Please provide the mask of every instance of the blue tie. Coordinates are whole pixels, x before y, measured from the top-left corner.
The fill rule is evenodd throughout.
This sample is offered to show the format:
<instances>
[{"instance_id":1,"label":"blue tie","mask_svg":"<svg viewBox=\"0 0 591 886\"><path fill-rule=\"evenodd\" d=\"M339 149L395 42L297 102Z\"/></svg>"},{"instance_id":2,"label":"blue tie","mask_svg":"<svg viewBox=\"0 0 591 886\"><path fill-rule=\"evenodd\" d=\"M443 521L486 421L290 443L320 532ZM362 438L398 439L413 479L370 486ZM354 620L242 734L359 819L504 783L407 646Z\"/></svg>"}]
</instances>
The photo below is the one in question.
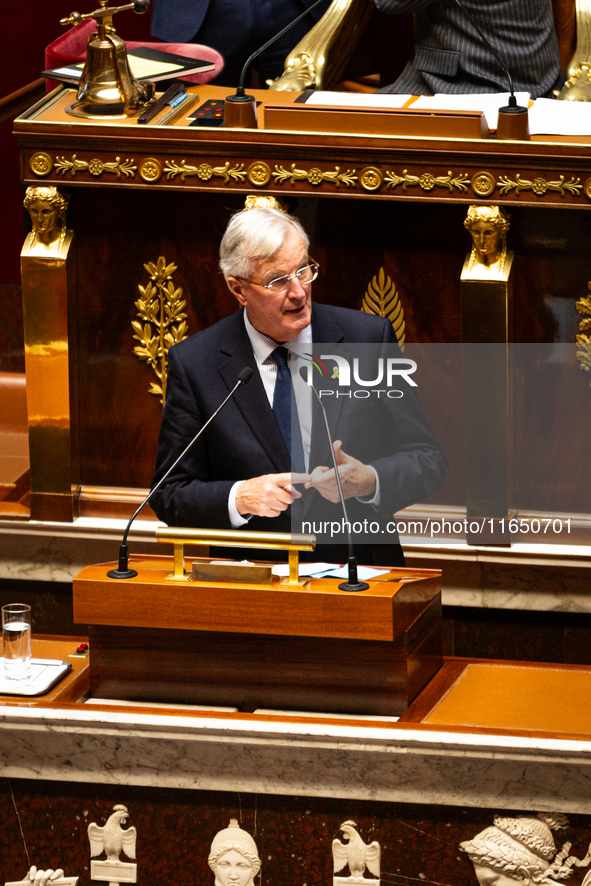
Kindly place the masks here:
<instances>
[{"instance_id":1,"label":"blue tie","mask_svg":"<svg viewBox=\"0 0 591 886\"><path fill-rule=\"evenodd\" d=\"M288 350L283 346L279 346L270 354L277 366L277 377L274 391L272 408L287 448L291 455L292 467L295 472L301 473L305 472L305 464L303 446L295 396L293 391L291 375L288 364Z\"/></svg>"}]
</instances>

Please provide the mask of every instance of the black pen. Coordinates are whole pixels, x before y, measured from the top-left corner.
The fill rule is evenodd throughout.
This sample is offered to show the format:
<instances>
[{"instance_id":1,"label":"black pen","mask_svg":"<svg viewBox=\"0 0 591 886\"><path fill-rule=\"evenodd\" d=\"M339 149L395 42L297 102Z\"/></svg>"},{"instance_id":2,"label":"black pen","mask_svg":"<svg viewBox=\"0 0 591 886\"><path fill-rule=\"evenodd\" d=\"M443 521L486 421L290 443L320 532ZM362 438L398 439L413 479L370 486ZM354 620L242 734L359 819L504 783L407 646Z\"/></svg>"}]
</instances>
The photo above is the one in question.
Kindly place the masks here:
<instances>
[{"instance_id":1,"label":"black pen","mask_svg":"<svg viewBox=\"0 0 591 886\"><path fill-rule=\"evenodd\" d=\"M160 98L155 101L153 105L140 115L137 120L138 124L146 124L152 119L165 107L174 99L186 91L186 85L176 83L170 86L163 94Z\"/></svg>"}]
</instances>

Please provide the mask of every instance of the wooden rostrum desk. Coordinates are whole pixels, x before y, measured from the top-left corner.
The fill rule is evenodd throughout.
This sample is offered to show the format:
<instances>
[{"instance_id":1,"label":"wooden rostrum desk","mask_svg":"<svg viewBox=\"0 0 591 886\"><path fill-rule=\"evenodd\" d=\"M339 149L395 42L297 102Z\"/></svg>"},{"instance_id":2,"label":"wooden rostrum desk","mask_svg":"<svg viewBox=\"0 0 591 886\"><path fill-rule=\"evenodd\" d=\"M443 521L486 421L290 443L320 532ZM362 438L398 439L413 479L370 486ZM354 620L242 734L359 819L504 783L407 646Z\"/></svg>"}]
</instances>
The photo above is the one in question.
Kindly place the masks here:
<instances>
[{"instance_id":1,"label":"wooden rostrum desk","mask_svg":"<svg viewBox=\"0 0 591 886\"><path fill-rule=\"evenodd\" d=\"M168 557L131 558L138 577L123 581L106 577L114 563L86 567L74 580L74 622L88 624L91 650L91 695L99 704L102 698L233 706L244 712L260 708L393 716L402 713L441 666L441 574L439 570L392 570L393 581L369 581L370 590L354 593L340 591L336 579L314 579L304 588L280 588L278 579L271 585L165 581L173 560Z\"/></svg>"}]
</instances>

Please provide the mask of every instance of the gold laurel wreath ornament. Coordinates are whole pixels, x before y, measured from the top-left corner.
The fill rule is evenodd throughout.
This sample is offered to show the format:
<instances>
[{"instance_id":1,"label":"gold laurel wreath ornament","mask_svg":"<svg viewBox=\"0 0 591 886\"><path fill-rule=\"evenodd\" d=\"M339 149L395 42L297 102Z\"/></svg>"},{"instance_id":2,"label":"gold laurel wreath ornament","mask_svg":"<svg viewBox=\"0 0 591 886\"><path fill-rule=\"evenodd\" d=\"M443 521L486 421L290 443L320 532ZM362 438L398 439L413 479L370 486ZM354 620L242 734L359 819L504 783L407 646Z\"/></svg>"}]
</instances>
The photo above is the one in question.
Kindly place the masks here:
<instances>
[{"instance_id":1,"label":"gold laurel wreath ornament","mask_svg":"<svg viewBox=\"0 0 591 886\"><path fill-rule=\"evenodd\" d=\"M134 354L152 368L160 383L151 382L149 393L159 396L162 407L165 402L168 365L168 351L171 346L182 341L188 337L188 328L184 311L186 305L181 287L175 287L172 277L178 267L173 263L167 264L165 258L161 256L156 263L150 262L143 265L150 277L150 281L145 287L138 285L140 297L135 303L139 319L145 322L132 321L133 338L139 341L141 345L134 348Z\"/></svg>"}]
</instances>

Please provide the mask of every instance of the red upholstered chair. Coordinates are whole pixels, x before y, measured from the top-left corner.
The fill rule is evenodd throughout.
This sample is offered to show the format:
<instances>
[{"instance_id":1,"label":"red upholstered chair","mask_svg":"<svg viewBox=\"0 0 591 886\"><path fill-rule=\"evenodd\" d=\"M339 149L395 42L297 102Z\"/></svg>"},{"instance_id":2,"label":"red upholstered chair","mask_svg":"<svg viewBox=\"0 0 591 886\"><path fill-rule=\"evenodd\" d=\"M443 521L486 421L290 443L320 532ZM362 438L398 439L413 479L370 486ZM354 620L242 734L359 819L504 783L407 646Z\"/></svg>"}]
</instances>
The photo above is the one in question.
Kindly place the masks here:
<instances>
[{"instance_id":1,"label":"red upholstered chair","mask_svg":"<svg viewBox=\"0 0 591 886\"><path fill-rule=\"evenodd\" d=\"M89 35L96 30L96 22L91 18L82 24L67 31L45 48L45 69L52 69L84 60L86 53L86 46ZM173 43L157 42L151 43L128 40L126 44L129 49L145 46L193 58L211 62L216 65L213 71L190 75L182 79L198 84L208 83L223 70L224 62L222 55L212 48L199 44ZM48 81L48 87L53 88L57 83L53 81Z\"/></svg>"}]
</instances>

